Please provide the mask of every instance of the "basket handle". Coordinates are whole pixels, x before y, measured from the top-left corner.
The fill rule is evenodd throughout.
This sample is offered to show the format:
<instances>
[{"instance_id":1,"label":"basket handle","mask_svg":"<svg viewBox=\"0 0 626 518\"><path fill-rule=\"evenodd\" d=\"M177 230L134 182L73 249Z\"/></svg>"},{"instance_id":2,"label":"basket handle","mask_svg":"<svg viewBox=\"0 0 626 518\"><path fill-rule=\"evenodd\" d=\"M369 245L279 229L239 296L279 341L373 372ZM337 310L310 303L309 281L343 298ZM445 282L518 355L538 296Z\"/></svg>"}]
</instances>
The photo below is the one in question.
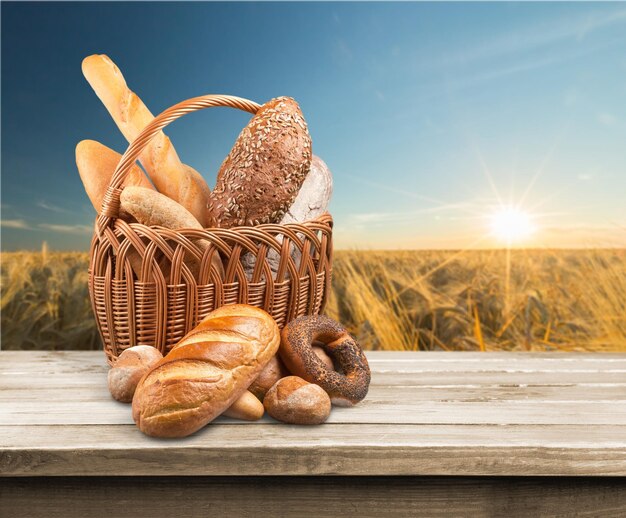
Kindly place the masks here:
<instances>
[{"instance_id":1,"label":"basket handle","mask_svg":"<svg viewBox=\"0 0 626 518\"><path fill-rule=\"evenodd\" d=\"M189 99L181 102L167 109L153 119L140 133L129 146L121 158L113 174L109 185L104 195L100 213L96 221L97 236L101 236L103 231L119 215L121 187L130 170L142 152L153 138L165 127L175 120L188 113L211 107L232 107L255 114L259 109L261 105L243 98L227 95L216 95L210 94Z\"/></svg>"}]
</instances>

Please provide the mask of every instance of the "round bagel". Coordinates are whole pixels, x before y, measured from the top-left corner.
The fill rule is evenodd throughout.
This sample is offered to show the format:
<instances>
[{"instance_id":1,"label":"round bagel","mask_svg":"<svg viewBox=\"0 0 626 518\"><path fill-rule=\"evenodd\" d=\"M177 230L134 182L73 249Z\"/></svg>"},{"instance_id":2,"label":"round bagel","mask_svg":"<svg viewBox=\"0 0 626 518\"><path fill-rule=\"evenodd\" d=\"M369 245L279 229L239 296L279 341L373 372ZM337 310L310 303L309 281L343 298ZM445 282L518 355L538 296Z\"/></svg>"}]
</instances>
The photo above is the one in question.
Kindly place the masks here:
<instances>
[{"instance_id":1,"label":"round bagel","mask_svg":"<svg viewBox=\"0 0 626 518\"><path fill-rule=\"evenodd\" d=\"M280 357L292 373L310 382L321 386L329 395L333 404L340 406L351 406L364 399L368 391L371 375L367 360L360 346L342 325L326 316L302 316L287 324L281 333ZM329 368L318 356L313 349L313 342L320 342L324 351L330 355L341 372Z\"/></svg>"}]
</instances>

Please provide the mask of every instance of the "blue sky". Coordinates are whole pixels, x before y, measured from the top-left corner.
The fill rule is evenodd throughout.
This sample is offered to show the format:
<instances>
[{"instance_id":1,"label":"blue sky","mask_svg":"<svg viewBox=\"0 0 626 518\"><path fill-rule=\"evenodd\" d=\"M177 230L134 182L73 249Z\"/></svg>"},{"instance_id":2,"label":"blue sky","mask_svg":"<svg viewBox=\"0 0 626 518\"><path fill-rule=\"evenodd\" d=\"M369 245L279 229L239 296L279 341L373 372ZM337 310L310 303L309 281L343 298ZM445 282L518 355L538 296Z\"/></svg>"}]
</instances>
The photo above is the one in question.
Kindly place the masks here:
<instances>
[{"instance_id":1,"label":"blue sky","mask_svg":"<svg viewBox=\"0 0 626 518\"><path fill-rule=\"evenodd\" d=\"M335 175L333 204L337 248L450 248L502 246L490 233L490 216L500 205L517 204L530 215L535 230L523 246L626 246L626 5L617 3L171 3L2 3L2 250L39 248L44 239L52 249L87 249L95 214L84 192L73 160L76 142L90 137L123 153L127 144L80 72L81 59L93 53L106 53L118 64L130 86L155 114L180 100L205 93L229 93L262 102L282 94L297 98L308 121L315 153L325 160ZM220 164L250 116L233 110L221 109L193 113L166 130L183 161L200 170L211 186Z\"/></svg>"}]
</instances>

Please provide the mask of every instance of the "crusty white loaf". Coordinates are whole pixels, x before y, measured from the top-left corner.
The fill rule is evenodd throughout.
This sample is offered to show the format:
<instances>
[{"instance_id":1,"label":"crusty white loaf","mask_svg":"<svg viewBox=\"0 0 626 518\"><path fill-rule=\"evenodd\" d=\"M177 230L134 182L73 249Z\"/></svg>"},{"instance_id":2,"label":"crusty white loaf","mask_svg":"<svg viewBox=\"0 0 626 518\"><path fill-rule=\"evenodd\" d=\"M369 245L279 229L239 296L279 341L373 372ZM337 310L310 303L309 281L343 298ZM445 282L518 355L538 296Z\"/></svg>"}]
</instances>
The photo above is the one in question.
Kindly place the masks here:
<instances>
[{"instance_id":1,"label":"crusty white loaf","mask_svg":"<svg viewBox=\"0 0 626 518\"><path fill-rule=\"evenodd\" d=\"M333 181L331 172L323 160L313 154L310 169L294 201L280 221L281 226L288 223L300 223L314 219L326 212L332 195ZM242 256L241 261L248 278L252 277L256 259L254 255L248 252ZM267 261L274 275L277 273L280 260L280 256L274 249L270 249L267 254ZM300 252L295 248L291 254L295 264L299 266Z\"/></svg>"},{"instance_id":2,"label":"crusty white loaf","mask_svg":"<svg viewBox=\"0 0 626 518\"><path fill-rule=\"evenodd\" d=\"M192 434L221 414L242 395L276 352L280 342L280 332L278 326L271 316L261 309L247 305L228 305L211 312L198 326L187 335L158 363L140 381L133 399L133 417L140 430L149 435L159 437L182 437Z\"/></svg>"}]
</instances>

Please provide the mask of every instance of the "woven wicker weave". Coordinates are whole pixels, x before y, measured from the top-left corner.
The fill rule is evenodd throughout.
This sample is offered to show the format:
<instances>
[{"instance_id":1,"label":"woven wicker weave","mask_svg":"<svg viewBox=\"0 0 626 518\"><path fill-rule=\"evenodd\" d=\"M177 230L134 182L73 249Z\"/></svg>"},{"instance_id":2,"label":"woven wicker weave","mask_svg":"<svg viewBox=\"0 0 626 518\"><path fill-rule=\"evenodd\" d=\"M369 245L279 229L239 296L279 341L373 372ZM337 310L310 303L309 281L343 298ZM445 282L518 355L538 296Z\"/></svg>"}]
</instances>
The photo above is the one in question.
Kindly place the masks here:
<instances>
[{"instance_id":1,"label":"woven wicker weave","mask_svg":"<svg viewBox=\"0 0 626 518\"><path fill-rule=\"evenodd\" d=\"M166 110L154 119L131 144L120 160L104 198L90 248L89 290L94 313L108 362L112 364L124 349L139 344L152 345L165 354L210 311L225 304L245 303L264 308L274 317L280 327L298 316L305 314L318 314L324 307L330 286L332 265L332 217L327 213L317 219L299 224L267 224L251 227L170 230L162 227L151 227L118 219L121 186L128 172L150 140L164 127L184 114L214 106L228 106L255 113L260 105L234 96L208 95L184 101ZM245 271L241 260L245 253L255 257L253 271ZM212 257L218 253L224 266L224 277L212 264ZM211 246L201 249L193 242L198 239L207 240ZM279 257L278 267L273 269L268 256ZM195 277L188 263L190 258L194 259Z\"/></svg>"}]
</instances>

